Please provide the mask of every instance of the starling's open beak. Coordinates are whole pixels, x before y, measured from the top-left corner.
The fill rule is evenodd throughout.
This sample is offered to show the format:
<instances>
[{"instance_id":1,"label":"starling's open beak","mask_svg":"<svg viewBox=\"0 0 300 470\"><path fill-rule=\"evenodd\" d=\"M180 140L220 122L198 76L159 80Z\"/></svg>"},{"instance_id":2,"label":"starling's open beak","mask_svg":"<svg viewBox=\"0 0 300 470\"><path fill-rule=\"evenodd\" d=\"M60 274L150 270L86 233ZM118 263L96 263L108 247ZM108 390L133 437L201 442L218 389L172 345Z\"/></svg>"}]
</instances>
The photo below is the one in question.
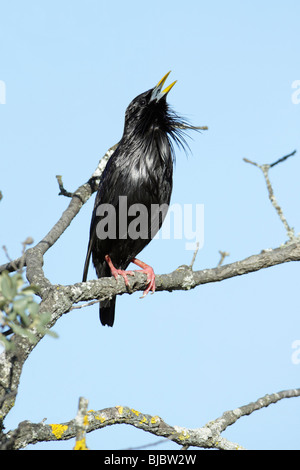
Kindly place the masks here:
<instances>
[{"instance_id":1,"label":"starling's open beak","mask_svg":"<svg viewBox=\"0 0 300 470\"><path fill-rule=\"evenodd\" d=\"M162 89L171 71L169 71L158 83L153 89L152 92L151 96L150 101L159 101L162 97L166 96L173 86L175 85L176 81L175 81L168 86L162 91Z\"/></svg>"}]
</instances>

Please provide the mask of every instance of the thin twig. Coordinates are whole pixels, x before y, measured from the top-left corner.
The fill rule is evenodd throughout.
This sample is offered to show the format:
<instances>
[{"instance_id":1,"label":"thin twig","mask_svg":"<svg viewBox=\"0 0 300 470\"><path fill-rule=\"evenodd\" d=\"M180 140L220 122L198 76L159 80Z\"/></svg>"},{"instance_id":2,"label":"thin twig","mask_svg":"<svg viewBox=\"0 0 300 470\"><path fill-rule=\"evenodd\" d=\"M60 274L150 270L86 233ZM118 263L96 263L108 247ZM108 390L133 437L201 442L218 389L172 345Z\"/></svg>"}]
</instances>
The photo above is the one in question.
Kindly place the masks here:
<instances>
[{"instance_id":1,"label":"thin twig","mask_svg":"<svg viewBox=\"0 0 300 470\"><path fill-rule=\"evenodd\" d=\"M196 259L199 249L199 242L197 242L195 251L194 252L193 256L190 266L191 270L192 269Z\"/></svg>"},{"instance_id":2,"label":"thin twig","mask_svg":"<svg viewBox=\"0 0 300 470\"><path fill-rule=\"evenodd\" d=\"M70 310L76 309L80 309L86 307L88 307L100 302L100 300L95 300L76 306L72 306Z\"/></svg>"},{"instance_id":3,"label":"thin twig","mask_svg":"<svg viewBox=\"0 0 300 470\"><path fill-rule=\"evenodd\" d=\"M63 196L72 198L73 197L73 193L69 192L64 188L62 180L62 176L60 175L56 175L56 177L59 187L60 190L59 195L63 195Z\"/></svg>"},{"instance_id":4,"label":"thin twig","mask_svg":"<svg viewBox=\"0 0 300 470\"><path fill-rule=\"evenodd\" d=\"M295 149L293 152L283 157L282 157L273 163L269 165L271 166L269 167L273 167L278 164L295 155L297 151Z\"/></svg>"},{"instance_id":5,"label":"thin twig","mask_svg":"<svg viewBox=\"0 0 300 470\"><path fill-rule=\"evenodd\" d=\"M121 450L129 451L127 450L139 450L148 449L146 448L157 446L166 442L166 441L165 437L164 439L161 439L155 442L153 442L146 444L138 446L125 448Z\"/></svg>"},{"instance_id":6,"label":"thin twig","mask_svg":"<svg viewBox=\"0 0 300 470\"><path fill-rule=\"evenodd\" d=\"M33 244L34 241L32 237L28 236L21 244L22 244L22 254L20 258L20 262L18 266L16 263L16 261L12 260L5 245L3 247L2 245L3 252L4 251L7 258L15 271L22 272L25 262L25 256L26 247L29 245Z\"/></svg>"},{"instance_id":7,"label":"thin twig","mask_svg":"<svg viewBox=\"0 0 300 470\"><path fill-rule=\"evenodd\" d=\"M180 129L184 129L199 130L208 130L208 126L194 126L185 124L182 124L175 126Z\"/></svg>"},{"instance_id":8,"label":"thin twig","mask_svg":"<svg viewBox=\"0 0 300 470\"><path fill-rule=\"evenodd\" d=\"M223 264L224 260L227 256L230 256L230 253L228 252L219 250L219 254L220 252L221 257L217 266L221 266Z\"/></svg>"},{"instance_id":9,"label":"thin twig","mask_svg":"<svg viewBox=\"0 0 300 470\"><path fill-rule=\"evenodd\" d=\"M269 170L276 165L286 160L291 156L295 155L296 151L295 149L293 152L277 160L271 164L266 164L260 165L257 163L245 158L243 160L247 163L251 164L261 169L263 173L266 183L268 191L269 198L278 215L284 226L290 241L294 241L298 238L295 235L294 228L290 227L285 217L282 209L279 205L275 197L274 193L269 177Z\"/></svg>"},{"instance_id":10,"label":"thin twig","mask_svg":"<svg viewBox=\"0 0 300 470\"><path fill-rule=\"evenodd\" d=\"M8 260L12 266L15 271L19 270L18 269L18 268L14 260L13 261L9 255L7 248L4 244L2 247L2 248Z\"/></svg>"}]
</instances>

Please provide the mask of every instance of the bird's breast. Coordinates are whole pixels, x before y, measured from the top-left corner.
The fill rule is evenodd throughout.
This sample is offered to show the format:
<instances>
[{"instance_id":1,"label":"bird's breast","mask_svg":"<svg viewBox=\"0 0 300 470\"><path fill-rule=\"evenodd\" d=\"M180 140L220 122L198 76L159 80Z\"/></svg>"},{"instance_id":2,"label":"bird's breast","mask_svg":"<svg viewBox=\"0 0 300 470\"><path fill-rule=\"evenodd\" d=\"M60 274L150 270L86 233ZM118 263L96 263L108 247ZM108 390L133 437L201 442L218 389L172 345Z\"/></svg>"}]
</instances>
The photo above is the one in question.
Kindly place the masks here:
<instances>
[{"instance_id":1,"label":"bird's breast","mask_svg":"<svg viewBox=\"0 0 300 470\"><path fill-rule=\"evenodd\" d=\"M141 147L139 151L134 154L130 159L128 167L128 179L133 192L135 192L141 196L143 191L152 194L155 199L159 198L162 189L166 186L171 189L172 185L173 164L170 150L168 142L164 142L160 139L153 139L150 145Z\"/></svg>"}]
</instances>

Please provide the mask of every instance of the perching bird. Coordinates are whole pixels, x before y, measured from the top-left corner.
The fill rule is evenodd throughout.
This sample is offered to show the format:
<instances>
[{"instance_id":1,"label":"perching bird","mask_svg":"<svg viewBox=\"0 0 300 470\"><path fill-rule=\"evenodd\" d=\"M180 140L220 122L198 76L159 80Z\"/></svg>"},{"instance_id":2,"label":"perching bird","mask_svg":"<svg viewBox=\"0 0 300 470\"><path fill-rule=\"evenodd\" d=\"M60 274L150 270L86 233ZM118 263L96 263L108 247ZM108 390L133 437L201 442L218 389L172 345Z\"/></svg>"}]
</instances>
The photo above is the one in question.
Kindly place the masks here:
<instances>
[{"instance_id":1,"label":"perching bird","mask_svg":"<svg viewBox=\"0 0 300 470\"><path fill-rule=\"evenodd\" d=\"M131 261L142 268L142 272L147 273L148 283L144 296L150 291L155 292L155 274L151 267L135 258L139 252L147 245L160 229L166 214L166 210L156 211L157 207L168 207L171 199L174 151L172 140L184 147L183 129L186 123L170 109L165 99L176 81L161 91L170 72L168 72L155 87L137 96L129 105L125 114L125 124L122 138L108 162L102 175L95 201L90 228L90 236L82 281L86 281L89 263L91 254L98 278L121 275L128 286L128 275L134 275L133 271L125 271ZM100 302L100 319L102 324L112 326L114 322L116 297Z\"/></svg>"}]
</instances>

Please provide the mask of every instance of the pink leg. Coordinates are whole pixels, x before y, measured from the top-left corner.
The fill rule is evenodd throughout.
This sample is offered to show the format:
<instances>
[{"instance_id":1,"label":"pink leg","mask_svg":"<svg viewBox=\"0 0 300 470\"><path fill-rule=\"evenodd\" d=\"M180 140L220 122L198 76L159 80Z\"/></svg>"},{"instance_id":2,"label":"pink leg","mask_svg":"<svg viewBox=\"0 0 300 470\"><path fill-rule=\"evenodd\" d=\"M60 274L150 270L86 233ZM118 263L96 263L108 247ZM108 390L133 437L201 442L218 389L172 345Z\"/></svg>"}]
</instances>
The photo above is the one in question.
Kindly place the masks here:
<instances>
[{"instance_id":1,"label":"pink leg","mask_svg":"<svg viewBox=\"0 0 300 470\"><path fill-rule=\"evenodd\" d=\"M144 292L142 297L140 298L143 298L148 294L151 289L152 293L156 292L155 291L155 274L153 268L148 265L145 263L135 258L131 260L131 262L142 268L140 272L147 274L148 281L149 283L147 288Z\"/></svg>"},{"instance_id":2,"label":"pink leg","mask_svg":"<svg viewBox=\"0 0 300 470\"><path fill-rule=\"evenodd\" d=\"M106 254L105 259L108 264L111 271L112 276L114 276L117 281L118 276L121 275L124 279L126 286L129 286L129 282L127 276L128 275L134 275L134 272L132 271L126 271L118 269L116 269L112 262L110 257L109 256L108 254L107 256Z\"/></svg>"},{"instance_id":3,"label":"pink leg","mask_svg":"<svg viewBox=\"0 0 300 470\"><path fill-rule=\"evenodd\" d=\"M154 293L155 291L155 274L153 268L138 259L135 258L130 261L143 269L138 271L147 274L148 281L149 283L147 288L144 292L142 298L143 298L148 294L150 290ZM120 274L124 279L126 286L129 286L129 282L127 276L128 275L134 275L134 271L126 271L115 268L113 264L109 255L105 255L105 259L111 271L112 276L114 276L116 280Z\"/></svg>"}]
</instances>

